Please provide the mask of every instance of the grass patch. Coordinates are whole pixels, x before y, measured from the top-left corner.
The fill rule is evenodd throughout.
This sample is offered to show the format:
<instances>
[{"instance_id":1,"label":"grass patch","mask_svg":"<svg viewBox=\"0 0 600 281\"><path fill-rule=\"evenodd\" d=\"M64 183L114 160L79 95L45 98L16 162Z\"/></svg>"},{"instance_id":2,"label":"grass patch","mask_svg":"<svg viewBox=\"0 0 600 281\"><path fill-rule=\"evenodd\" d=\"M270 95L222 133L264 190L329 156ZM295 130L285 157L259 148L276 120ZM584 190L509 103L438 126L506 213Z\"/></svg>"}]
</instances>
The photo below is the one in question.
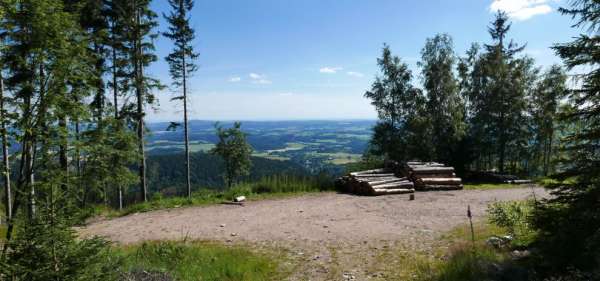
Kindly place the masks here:
<instances>
[{"instance_id":1,"label":"grass patch","mask_svg":"<svg viewBox=\"0 0 600 281\"><path fill-rule=\"evenodd\" d=\"M524 188L529 187L528 185L510 184L503 183L501 184L490 183L487 183L483 184L464 184L464 189L467 190L484 190L503 189L507 189Z\"/></svg>"},{"instance_id":2,"label":"grass patch","mask_svg":"<svg viewBox=\"0 0 600 281\"><path fill-rule=\"evenodd\" d=\"M173 197L165 198L159 193L154 194L149 201L128 206L122 210L119 211L103 205L96 206L93 214L111 218L128 215L134 213L138 213L164 209L169 209L190 206L199 206L217 204L227 201L231 201L235 196L246 196L248 201L285 198L320 192L333 190L333 184L328 178L310 177L305 178L290 176L271 176L252 183L241 183L236 185L230 189L225 191L219 191L203 189L193 193L191 198L183 197Z\"/></svg>"},{"instance_id":3,"label":"grass patch","mask_svg":"<svg viewBox=\"0 0 600 281\"><path fill-rule=\"evenodd\" d=\"M123 259L123 272L143 272L162 273L179 281L206 280L222 281L245 280L249 281L258 280L282 280L286 277L287 273L281 270L281 257L273 255L251 251L241 246L224 246L216 243L198 242L151 242L138 245L116 248L116 254Z\"/></svg>"}]
</instances>

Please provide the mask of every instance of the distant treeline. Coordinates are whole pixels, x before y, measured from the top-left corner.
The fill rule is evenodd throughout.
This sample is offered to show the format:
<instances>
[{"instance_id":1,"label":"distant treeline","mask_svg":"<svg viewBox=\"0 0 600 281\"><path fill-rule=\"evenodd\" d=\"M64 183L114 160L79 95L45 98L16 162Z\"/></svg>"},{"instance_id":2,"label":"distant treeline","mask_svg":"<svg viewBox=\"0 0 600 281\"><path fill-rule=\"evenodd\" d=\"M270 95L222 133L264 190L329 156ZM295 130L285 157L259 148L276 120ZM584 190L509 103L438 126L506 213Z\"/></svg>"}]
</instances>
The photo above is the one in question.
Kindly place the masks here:
<instances>
[{"instance_id":1,"label":"distant treeline","mask_svg":"<svg viewBox=\"0 0 600 281\"><path fill-rule=\"evenodd\" d=\"M148 173L149 187L151 192L160 192L166 194L180 194L185 183L184 168L184 156L182 152L162 155L153 155L148 157ZM210 154L202 152L199 152L190 154L191 174L191 180L194 191L200 188L222 189L225 185L223 174L223 162L220 157ZM290 161L271 160L259 157L252 157L252 167L249 175L240 179L240 181L256 181L266 176L273 175L308 176L310 174L303 167Z\"/></svg>"}]
</instances>

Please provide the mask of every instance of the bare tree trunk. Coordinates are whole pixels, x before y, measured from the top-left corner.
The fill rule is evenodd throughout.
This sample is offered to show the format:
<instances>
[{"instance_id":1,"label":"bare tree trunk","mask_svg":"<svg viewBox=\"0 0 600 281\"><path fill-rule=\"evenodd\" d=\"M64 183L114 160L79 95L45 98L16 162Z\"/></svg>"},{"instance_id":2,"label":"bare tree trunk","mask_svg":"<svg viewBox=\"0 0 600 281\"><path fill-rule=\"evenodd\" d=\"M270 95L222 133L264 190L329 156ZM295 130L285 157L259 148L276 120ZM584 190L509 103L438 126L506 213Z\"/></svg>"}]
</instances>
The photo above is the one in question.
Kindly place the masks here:
<instances>
[{"instance_id":1,"label":"bare tree trunk","mask_svg":"<svg viewBox=\"0 0 600 281\"><path fill-rule=\"evenodd\" d=\"M61 183L61 187L64 192L67 188L68 184L67 183L69 177L68 160L68 134L61 137L59 148L59 162L61 169L64 173L63 178L63 182ZM59 126L63 132L68 132L66 116L61 116L59 120Z\"/></svg>"},{"instance_id":2,"label":"bare tree trunk","mask_svg":"<svg viewBox=\"0 0 600 281\"><path fill-rule=\"evenodd\" d=\"M78 190L83 193L81 193L81 200L82 208L86 208L86 195L85 197L86 191L84 190L84 186L82 183L81 154L79 146L80 136L80 124L79 120L75 120L75 139L77 143L75 147L75 166L77 178Z\"/></svg>"},{"instance_id":3,"label":"bare tree trunk","mask_svg":"<svg viewBox=\"0 0 600 281\"><path fill-rule=\"evenodd\" d=\"M3 175L5 191L5 196L6 218L9 222L12 218L12 196L10 176L10 167L8 149L8 142L6 126L5 118L4 97L4 86L2 74L1 69L0 72L0 125L3 156Z\"/></svg>"},{"instance_id":4,"label":"bare tree trunk","mask_svg":"<svg viewBox=\"0 0 600 281\"><path fill-rule=\"evenodd\" d=\"M184 127L185 149L185 159L186 157L185 163L186 175L187 195L190 200L191 198L191 190L190 167L189 143L188 119L187 98L187 69L185 57L186 57L184 53L183 58L183 93L184 115Z\"/></svg>"},{"instance_id":5,"label":"bare tree trunk","mask_svg":"<svg viewBox=\"0 0 600 281\"><path fill-rule=\"evenodd\" d=\"M145 203L147 200L146 166L144 140L144 101L143 68L143 58L139 28L140 24L140 17L139 10L136 10L135 15L136 25L134 47L134 70L136 78L137 113L137 131L139 155L139 174L141 194L142 199Z\"/></svg>"},{"instance_id":6,"label":"bare tree trunk","mask_svg":"<svg viewBox=\"0 0 600 281\"><path fill-rule=\"evenodd\" d=\"M118 95L118 87L117 62L116 46L112 45L112 77L113 99L114 113L114 117L116 124L116 130L120 132L121 126L119 118ZM122 210L123 206L123 192L121 184L117 182L118 194L118 198L119 210ZM118 155L114 161L117 163L119 162Z\"/></svg>"}]
</instances>

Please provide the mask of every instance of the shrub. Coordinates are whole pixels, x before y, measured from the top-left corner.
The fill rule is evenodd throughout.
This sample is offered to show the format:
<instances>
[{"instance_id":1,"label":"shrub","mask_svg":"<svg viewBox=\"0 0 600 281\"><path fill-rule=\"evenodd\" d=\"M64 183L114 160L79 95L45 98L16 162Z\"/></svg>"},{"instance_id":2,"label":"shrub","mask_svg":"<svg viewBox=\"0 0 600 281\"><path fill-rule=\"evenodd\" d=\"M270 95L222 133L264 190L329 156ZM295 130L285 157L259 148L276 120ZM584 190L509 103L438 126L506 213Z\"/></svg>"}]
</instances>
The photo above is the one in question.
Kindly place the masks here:
<instances>
[{"instance_id":1,"label":"shrub","mask_svg":"<svg viewBox=\"0 0 600 281\"><path fill-rule=\"evenodd\" d=\"M488 218L490 222L498 226L506 228L509 234L514 237L513 244L516 246L526 246L532 242L535 237L536 232L531 228L530 221L534 208L534 203L531 201L509 201L507 202L494 202L488 206Z\"/></svg>"},{"instance_id":2,"label":"shrub","mask_svg":"<svg viewBox=\"0 0 600 281\"><path fill-rule=\"evenodd\" d=\"M24 223L19 225L14 239L9 242L10 249L4 258L0 258L0 276L12 276L12 280L44 281L73 280L83 281L104 280L116 280L118 273L115 269L119 267L120 259L114 257L111 253L107 242L99 238L85 239L81 240L77 238L75 232L66 224L55 217L42 216L29 223Z\"/></svg>"}]
</instances>

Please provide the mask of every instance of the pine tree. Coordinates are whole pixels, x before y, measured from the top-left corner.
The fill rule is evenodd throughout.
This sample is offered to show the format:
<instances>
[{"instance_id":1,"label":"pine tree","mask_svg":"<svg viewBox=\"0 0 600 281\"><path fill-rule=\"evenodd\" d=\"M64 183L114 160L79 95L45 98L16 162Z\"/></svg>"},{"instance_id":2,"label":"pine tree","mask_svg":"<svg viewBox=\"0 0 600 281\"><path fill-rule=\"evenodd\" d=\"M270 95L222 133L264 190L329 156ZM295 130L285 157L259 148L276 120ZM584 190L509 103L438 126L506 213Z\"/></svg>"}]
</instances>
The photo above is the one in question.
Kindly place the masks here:
<instances>
[{"instance_id":1,"label":"pine tree","mask_svg":"<svg viewBox=\"0 0 600 281\"><path fill-rule=\"evenodd\" d=\"M575 75L578 86L570 89L569 98L573 105L571 110L564 113L562 119L578 125L577 130L571 132L563 138L563 151L568 157L560 162L562 171L554 177L560 182L554 185L553 197L539 206L537 214L534 218L535 225L540 229L540 239L543 246L544 262L558 271L571 266L581 269L594 271L599 275L600 261L600 94L600 14L600 2L593 0L571 0L571 8L561 8L560 11L576 20L574 27L585 28L587 32L578 36L571 42L555 45L554 49L563 60L568 69L583 73Z\"/></svg>"},{"instance_id":2,"label":"pine tree","mask_svg":"<svg viewBox=\"0 0 600 281\"><path fill-rule=\"evenodd\" d=\"M537 70L534 66L531 58L515 56L525 48L506 39L510 26L507 15L503 12L499 12L489 28L489 32L493 40L492 44L485 45L485 52L480 54L478 50L473 48L469 51L468 58L462 60L459 70L461 77L461 85L463 93L466 97L468 108L467 112L471 143L475 143L478 151L473 154L480 158L479 162L483 162L486 168L496 167L501 173L505 172L508 163L512 163L511 168L513 173L522 168L518 160L527 154L528 146L528 126L529 122L527 114L528 104L527 96L531 93L537 74Z\"/></svg>"},{"instance_id":3,"label":"pine tree","mask_svg":"<svg viewBox=\"0 0 600 281\"><path fill-rule=\"evenodd\" d=\"M189 150L188 115L188 79L198 68L193 62L199 55L193 51L194 30L190 27L189 20L189 13L193 7L193 0L168 0L172 10L169 16L163 15L170 25L168 32L163 33L166 37L174 41L174 51L165 58L169 64L171 77L173 81L173 86L177 88L181 88L182 92L172 99L174 100L183 100L184 128L185 160L187 196L191 199L190 162Z\"/></svg>"}]
</instances>

